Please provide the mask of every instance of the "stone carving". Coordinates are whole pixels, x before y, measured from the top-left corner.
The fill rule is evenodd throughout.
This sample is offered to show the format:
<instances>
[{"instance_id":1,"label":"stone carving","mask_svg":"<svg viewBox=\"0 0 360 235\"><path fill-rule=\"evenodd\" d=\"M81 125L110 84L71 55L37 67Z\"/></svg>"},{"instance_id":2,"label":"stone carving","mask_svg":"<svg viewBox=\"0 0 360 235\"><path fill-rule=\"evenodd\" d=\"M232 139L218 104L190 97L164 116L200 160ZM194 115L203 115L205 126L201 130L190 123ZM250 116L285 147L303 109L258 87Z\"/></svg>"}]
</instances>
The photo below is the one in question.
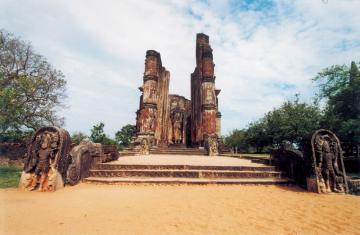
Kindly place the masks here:
<instances>
[{"instance_id":1,"label":"stone carving","mask_svg":"<svg viewBox=\"0 0 360 235\"><path fill-rule=\"evenodd\" d=\"M101 144L97 143L94 143L86 139L82 141L81 140L80 144L72 148L70 152L71 163L69 166L67 173L67 183L71 185L75 185L83 178L88 176L87 174L94 160L93 159L94 156L101 156L103 153Z\"/></svg>"},{"instance_id":2,"label":"stone carving","mask_svg":"<svg viewBox=\"0 0 360 235\"><path fill-rule=\"evenodd\" d=\"M219 146L218 139L216 135L214 135L206 138L205 147L206 150L208 155L211 156L215 156L219 155Z\"/></svg>"},{"instance_id":3,"label":"stone carving","mask_svg":"<svg viewBox=\"0 0 360 235\"><path fill-rule=\"evenodd\" d=\"M173 137L172 139L173 143L177 144L181 144L182 142L183 136L182 132L183 128L183 113L178 109L174 111L171 116L173 133Z\"/></svg>"},{"instance_id":4,"label":"stone carving","mask_svg":"<svg viewBox=\"0 0 360 235\"><path fill-rule=\"evenodd\" d=\"M28 147L27 157L18 187L21 189L45 191L53 191L64 186L66 176L66 172L69 164L69 159L68 154L70 150L71 140L67 131L63 129L55 127L43 127L36 131Z\"/></svg>"},{"instance_id":5,"label":"stone carving","mask_svg":"<svg viewBox=\"0 0 360 235\"><path fill-rule=\"evenodd\" d=\"M180 145L178 144L185 145L189 145L190 140L189 135L190 137L190 124L189 122L191 113L190 108L190 101L185 98L185 97L177 95L169 95L170 103L170 122L169 139L168 143L173 144Z\"/></svg>"},{"instance_id":6,"label":"stone carving","mask_svg":"<svg viewBox=\"0 0 360 235\"><path fill-rule=\"evenodd\" d=\"M143 155L149 155L150 153L150 149L149 140L145 138L144 137L141 141L140 146L140 154Z\"/></svg>"},{"instance_id":7,"label":"stone carving","mask_svg":"<svg viewBox=\"0 0 360 235\"><path fill-rule=\"evenodd\" d=\"M308 175L307 182L308 190L313 191L320 193L321 192L326 193L333 192L344 193L348 192L348 188L345 170L343 162L343 158L342 151L339 139L337 138L335 134L328 130L320 129L315 132L312 136L311 141L312 172Z\"/></svg>"},{"instance_id":8,"label":"stone carving","mask_svg":"<svg viewBox=\"0 0 360 235\"><path fill-rule=\"evenodd\" d=\"M157 96L156 91L157 81L152 80L148 80L144 86L144 92L143 101L146 103L156 103L157 101Z\"/></svg>"},{"instance_id":9,"label":"stone carving","mask_svg":"<svg viewBox=\"0 0 360 235\"><path fill-rule=\"evenodd\" d=\"M102 163L110 161L117 160L119 156L117 149L115 145L103 145L99 143L94 143L86 138L85 140L81 141L79 145L73 147L69 154L71 162L67 171L67 183L70 185L74 185L80 182L84 178L89 177L89 171L92 166L97 163Z\"/></svg>"},{"instance_id":10,"label":"stone carving","mask_svg":"<svg viewBox=\"0 0 360 235\"><path fill-rule=\"evenodd\" d=\"M216 100L214 85L214 83L210 82L203 82L202 87L203 85L203 91L206 91L203 94L203 103L206 104L215 106Z\"/></svg>"}]
</instances>

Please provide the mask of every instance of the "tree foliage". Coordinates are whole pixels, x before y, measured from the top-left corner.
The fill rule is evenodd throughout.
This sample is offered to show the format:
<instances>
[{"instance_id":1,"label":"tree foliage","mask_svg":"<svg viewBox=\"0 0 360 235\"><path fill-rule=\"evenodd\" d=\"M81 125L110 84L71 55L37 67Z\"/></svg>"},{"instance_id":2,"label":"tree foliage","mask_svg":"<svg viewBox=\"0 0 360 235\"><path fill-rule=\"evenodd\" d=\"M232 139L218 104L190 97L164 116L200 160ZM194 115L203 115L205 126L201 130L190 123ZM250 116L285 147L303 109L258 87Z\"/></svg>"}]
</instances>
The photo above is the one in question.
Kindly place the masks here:
<instances>
[{"instance_id":1,"label":"tree foliage","mask_svg":"<svg viewBox=\"0 0 360 235\"><path fill-rule=\"evenodd\" d=\"M246 131L246 143L250 146L256 149L256 152L262 152L266 146L271 146L272 142L272 138L267 132L268 130L266 121L264 117L259 120L255 122L249 124L248 128Z\"/></svg>"},{"instance_id":2,"label":"tree foliage","mask_svg":"<svg viewBox=\"0 0 360 235\"><path fill-rule=\"evenodd\" d=\"M320 89L319 97L326 100L325 114L322 122L325 127L330 129L336 133L340 138L344 142L350 143L352 145L356 145L360 143L360 73L358 67L355 62L352 62L350 68L347 66L333 66L329 68L325 68L314 80L319 85Z\"/></svg>"},{"instance_id":3,"label":"tree foliage","mask_svg":"<svg viewBox=\"0 0 360 235\"><path fill-rule=\"evenodd\" d=\"M63 106L63 100L65 96L66 82L61 71L55 69L49 64L45 58L34 52L31 44L23 41L11 34L3 30L0 30L0 131L3 135L6 131L29 129L34 130L44 125L52 125L61 126L64 120L56 115L56 109Z\"/></svg>"},{"instance_id":4,"label":"tree foliage","mask_svg":"<svg viewBox=\"0 0 360 235\"><path fill-rule=\"evenodd\" d=\"M127 146L131 143L132 139L132 138L135 134L136 130L136 127L133 125L130 124L123 126L120 131L116 132L115 136L115 140L121 145L123 146Z\"/></svg>"},{"instance_id":5,"label":"tree foliage","mask_svg":"<svg viewBox=\"0 0 360 235\"><path fill-rule=\"evenodd\" d=\"M71 136L72 143L76 144L76 145L80 144L81 141L89 137L85 134L81 132L74 132Z\"/></svg>"},{"instance_id":6,"label":"tree foliage","mask_svg":"<svg viewBox=\"0 0 360 235\"><path fill-rule=\"evenodd\" d=\"M256 122L250 123L246 130L234 130L229 136L225 137L225 142L231 146L236 146L247 149L254 148L257 152L261 152L265 149L275 147L279 147L285 139L295 145L300 146L305 138L307 138L308 134L319 127L321 118L321 111L316 105L299 102L298 96L294 101L287 101L282 104L281 107L275 109L269 112Z\"/></svg>"},{"instance_id":7,"label":"tree foliage","mask_svg":"<svg viewBox=\"0 0 360 235\"><path fill-rule=\"evenodd\" d=\"M100 122L99 124L93 126L93 127L91 130L90 140L96 143L99 143L107 145L116 145L116 141L110 138L105 134L104 129L104 123Z\"/></svg>"},{"instance_id":8,"label":"tree foliage","mask_svg":"<svg viewBox=\"0 0 360 235\"><path fill-rule=\"evenodd\" d=\"M348 66L344 65L334 65L332 66L324 69L320 72L319 72L315 78L313 78L313 81L317 83L319 88L318 98L322 99L325 98L330 98L334 96L348 84L349 80L349 70Z\"/></svg>"},{"instance_id":9,"label":"tree foliage","mask_svg":"<svg viewBox=\"0 0 360 235\"><path fill-rule=\"evenodd\" d=\"M235 129L228 134L230 135L225 136L224 140L225 144L233 148L234 148L245 151L246 150L247 150L246 134L246 130L244 129Z\"/></svg>"},{"instance_id":10,"label":"tree foliage","mask_svg":"<svg viewBox=\"0 0 360 235\"><path fill-rule=\"evenodd\" d=\"M34 132L35 131L29 130L24 131L20 130L7 130L7 131L0 133L0 142L26 142L27 139L30 139Z\"/></svg>"},{"instance_id":11,"label":"tree foliage","mask_svg":"<svg viewBox=\"0 0 360 235\"><path fill-rule=\"evenodd\" d=\"M287 101L279 108L272 111L265 115L265 119L266 133L273 145L278 146L285 140L297 145L301 144L304 138L308 136L310 132L320 128L321 112L318 106L311 104L304 103L300 102L298 98L294 101Z\"/></svg>"}]
</instances>

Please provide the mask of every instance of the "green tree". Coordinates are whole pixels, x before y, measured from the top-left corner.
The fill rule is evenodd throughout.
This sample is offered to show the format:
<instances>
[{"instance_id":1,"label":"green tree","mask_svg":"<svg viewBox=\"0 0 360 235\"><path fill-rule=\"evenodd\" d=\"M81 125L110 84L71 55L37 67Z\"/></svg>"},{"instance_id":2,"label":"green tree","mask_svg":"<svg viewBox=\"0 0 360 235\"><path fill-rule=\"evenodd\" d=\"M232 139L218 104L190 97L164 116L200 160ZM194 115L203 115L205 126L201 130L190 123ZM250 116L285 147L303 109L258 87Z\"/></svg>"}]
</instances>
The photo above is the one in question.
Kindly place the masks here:
<instances>
[{"instance_id":1,"label":"green tree","mask_svg":"<svg viewBox=\"0 0 360 235\"><path fill-rule=\"evenodd\" d=\"M326 101L325 112L324 118L322 122L324 127L328 128L335 132L339 136L340 140L347 143L351 146L359 145L360 141L360 73L358 67L355 62L352 62L350 68L344 65L340 66L336 65L329 68L326 68L315 77L314 80L318 85L320 89L318 97Z\"/></svg>"},{"instance_id":2,"label":"green tree","mask_svg":"<svg viewBox=\"0 0 360 235\"><path fill-rule=\"evenodd\" d=\"M320 122L322 117L320 109L317 105L300 102L298 97L293 101L287 101L282 104L281 107L275 109L269 112L262 118L256 122L250 124L246 131L246 142L257 150L257 152L262 152L265 148L274 147L276 148L280 146L283 141L286 140L298 146L302 144L304 139L314 130L320 128Z\"/></svg>"},{"instance_id":3,"label":"green tree","mask_svg":"<svg viewBox=\"0 0 360 235\"><path fill-rule=\"evenodd\" d=\"M321 99L325 98L328 99L334 96L340 91L344 88L346 87L349 82L350 77L349 76L349 67L345 65L334 65L332 66L324 69L320 72L319 72L315 78L313 78L313 81L316 82L319 88L319 92L317 95L318 98Z\"/></svg>"},{"instance_id":4,"label":"green tree","mask_svg":"<svg viewBox=\"0 0 360 235\"><path fill-rule=\"evenodd\" d=\"M0 135L0 142L26 142L26 140L30 139L34 132L35 131L29 130L16 130L10 129L12 130L7 130L6 132L2 132Z\"/></svg>"},{"instance_id":5,"label":"green tree","mask_svg":"<svg viewBox=\"0 0 360 235\"><path fill-rule=\"evenodd\" d=\"M116 132L115 137L116 142L121 145L126 147L127 146L131 143L132 139L132 138L135 134L136 130L136 127L133 125L130 124L123 126L120 131Z\"/></svg>"},{"instance_id":6,"label":"green tree","mask_svg":"<svg viewBox=\"0 0 360 235\"><path fill-rule=\"evenodd\" d=\"M61 71L54 69L47 61L44 57L35 53L32 48L31 44L23 41L4 30L0 30L0 132L3 136L10 132L29 129L34 130L44 125L52 125L61 126L64 120L56 115L56 109L63 106L63 99L65 98L66 82Z\"/></svg>"},{"instance_id":7,"label":"green tree","mask_svg":"<svg viewBox=\"0 0 360 235\"><path fill-rule=\"evenodd\" d=\"M317 105L313 104L309 104L300 102L298 97L293 101L285 101L281 107L272 111L265 115L266 123L266 131L268 135L272 138L272 144L278 147L281 143L285 140L297 145L300 145L304 139L309 135L309 133L319 128L321 119L322 118L321 111Z\"/></svg>"},{"instance_id":8,"label":"green tree","mask_svg":"<svg viewBox=\"0 0 360 235\"><path fill-rule=\"evenodd\" d=\"M104 123L100 122L98 125L94 125L92 129L91 130L90 140L96 143L103 143L106 137L106 135L104 131Z\"/></svg>"},{"instance_id":9,"label":"green tree","mask_svg":"<svg viewBox=\"0 0 360 235\"><path fill-rule=\"evenodd\" d=\"M239 149L239 151L244 152L246 152L248 148L248 146L246 140L246 130L242 129L235 129L228 134L230 135L225 136L224 140L226 145L230 146L230 147Z\"/></svg>"},{"instance_id":10,"label":"green tree","mask_svg":"<svg viewBox=\"0 0 360 235\"><path fill-rule=\"evenodd\" d=\"M84 139L88 138L89 137L85 134L81 132L74 132L71 136L71 138L72 142L76 144L76 145L80 144L80 142Z\"/></svg>"},{"instance_id":11,"label":"green tree","mask_svg":"<svg viewBox=\"0 0 360 235\"><path fill-rule=\"evenodd\" d=\"M261 119L255 122L249 124L249 125L246 131L246 143L256 149L256 152L263 152L264 148L272 145L272 138L267 132L267 122L266 124L265 118L261 118Z\"/></svg>"},{"instance_id":12,"label":"green tree","mask_svg":"<svg viewBox=\"0 0 360 235\"><path fill-rule=\"evenodd\" d=\"M105 134L104 129L104 123L100 122L98 125L94 125L92 129L91 130L90 140L96 143L99 143L107 145L117 145L116 141L110 138Z\"/></svg>"}]
</instances>

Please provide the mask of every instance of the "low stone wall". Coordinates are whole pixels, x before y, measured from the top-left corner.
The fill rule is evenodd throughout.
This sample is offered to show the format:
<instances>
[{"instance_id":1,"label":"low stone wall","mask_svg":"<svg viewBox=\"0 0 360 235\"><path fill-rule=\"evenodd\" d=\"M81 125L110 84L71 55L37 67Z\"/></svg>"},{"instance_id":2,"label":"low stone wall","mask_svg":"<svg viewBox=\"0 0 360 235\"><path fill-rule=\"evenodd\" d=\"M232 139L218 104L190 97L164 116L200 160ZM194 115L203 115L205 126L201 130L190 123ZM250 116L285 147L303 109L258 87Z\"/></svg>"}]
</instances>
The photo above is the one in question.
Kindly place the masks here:
<instances>
[{"instance_id":1,"label":"low stone wall","mask_svg":"<svg viewBox=\"0 0 360 235\"><path fill-rule=\"evenodd\" d=\"M22 159L15 160L8 158L4 156L0 156L0 166L16 166L23 167L24 165L24 160Z\"/></svg>"},{"instance_id":2,"label":"low stone wall","mask_svg":"<svg viewBox=\"0 0 360 235\"><path fill-rule=\"evenodd\" d=\"M12 160L16 160L23 159L25 156L27 149L26 144L22 142L2 142L4 143L0 143L0 158L7 158Z\"/></svg>"},{"instance_id":3,"label":"low stone wall","mask_svg":"<svg viewBox=\"0 0 360 235\"><path fill-rule=\"evenodd\" d=\"M360 178L356 178L358 179L349 179L348 184L349 189L349 193L357 195L360 195Z\"/></svg>"}]
</instances>

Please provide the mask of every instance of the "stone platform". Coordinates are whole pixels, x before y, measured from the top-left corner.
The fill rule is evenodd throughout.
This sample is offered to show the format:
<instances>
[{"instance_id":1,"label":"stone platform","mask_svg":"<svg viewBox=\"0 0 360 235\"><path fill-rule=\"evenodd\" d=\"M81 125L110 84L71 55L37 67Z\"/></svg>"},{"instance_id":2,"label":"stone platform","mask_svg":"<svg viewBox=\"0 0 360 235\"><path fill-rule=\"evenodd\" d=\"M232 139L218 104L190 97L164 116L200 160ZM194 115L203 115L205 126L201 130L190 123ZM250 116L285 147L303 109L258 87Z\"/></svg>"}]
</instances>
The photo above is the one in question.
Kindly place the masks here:
<instances>
[{"instance_id":1,"label":"stone platform","mask_svg":"<svg viewBox=\"0 0 360 235\"><path fill-rule=\"evenodd\" d=\"M252 162L251 160L226 157L192 156L186 155L149 155L145 156L130 156L118 158L119 160L108 163L103 163L95 165L90 171L90 176L84 180L85 182L113 184L122 183L144 183L187 184L289 184L293 182L286 178L283 172L279 171L276 167Z\"/></svg>"}]
</instances>

